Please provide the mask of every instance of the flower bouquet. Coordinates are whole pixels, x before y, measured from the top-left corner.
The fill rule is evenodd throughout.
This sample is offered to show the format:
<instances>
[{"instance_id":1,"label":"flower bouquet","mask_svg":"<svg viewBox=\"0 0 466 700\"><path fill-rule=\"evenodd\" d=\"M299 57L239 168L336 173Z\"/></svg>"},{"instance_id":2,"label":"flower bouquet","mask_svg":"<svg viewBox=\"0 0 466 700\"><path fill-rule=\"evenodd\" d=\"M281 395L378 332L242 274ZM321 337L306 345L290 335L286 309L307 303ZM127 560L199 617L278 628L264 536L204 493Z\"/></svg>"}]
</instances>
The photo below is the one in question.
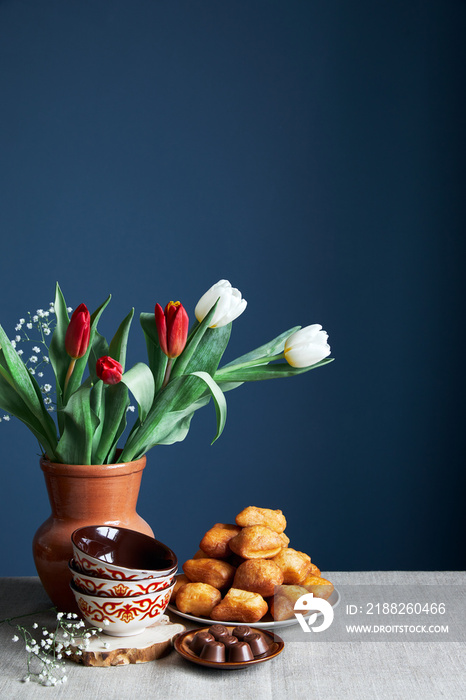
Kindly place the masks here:
<instances>
[{"instance_id":1,"label":"flower bouquet","mask_svg":"<svg viewBox=\"0 0 466 700\"><path fill-rule=\"evenodd\" d=\"M195 412L213 399L217 420L216 440L224 429L226 418L225 392L236 388L245 382L294 376L331 362L327 335L320 325L291 328L272 340L223 366L219 366L229 340L232 323L245 309L247 304L240 292L222 279L204 294L195 307L195 321L189 329L189 316L181 302L169 302L164 309L156 303L154 313L141 313L140 322L147 344L147 363L139 362L129 369L125 368L127 343L134 309L124 318L110 343L98 332L98 323L110 297L91 315L84 303L77 307L71 317L59 285L50 311L35 317L44 346L51 335L48 354L42 357L53 369L55 388L55 406L51 396L52 384L39 384L33 362L39 358L33 354L26 363L17 345L21 337L11 340L0 325L0 408L21 420L37 438L41 451L51 462L84 465L110 464L140 459L152 446L171 444L185 439ZM122 445L118 444L126 428L131 394L138 406L138 414ZM16 330L23 328L25 321L21 319Z\"/></svg>"}]
</instances>

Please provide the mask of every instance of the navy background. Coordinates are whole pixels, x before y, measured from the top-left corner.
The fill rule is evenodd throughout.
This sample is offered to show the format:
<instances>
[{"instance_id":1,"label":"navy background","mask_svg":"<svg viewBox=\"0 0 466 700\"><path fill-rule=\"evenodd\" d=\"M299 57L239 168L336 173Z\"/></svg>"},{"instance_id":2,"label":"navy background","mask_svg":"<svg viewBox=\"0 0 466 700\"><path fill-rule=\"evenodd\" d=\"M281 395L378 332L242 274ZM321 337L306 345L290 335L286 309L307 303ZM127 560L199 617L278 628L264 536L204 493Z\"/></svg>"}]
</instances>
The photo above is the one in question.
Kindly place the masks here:
<instances>
[{"instance_id":1,"label":"navy background","mask_svg":"<svg viewBox=\"0 0 466 700\"><path fill-rule=\"evenodd\" d=\"M193 554L204 531L217 521L229 521L250 503L284 510L293 547L307 552L323 569L464 569L464 374L465 54L466 4L461 0L417 1L203 1L4 0L0 1L0 184L1 276L0 321L12 338L18 318L52 301L56 279L73 307L84 301L93 311L110 292L114 296L98 327L109 338L132 305L138 313L180 298L191 315L199 296L219 278L228 278L249 301L247 311L235 322L225 361L256 347L293 325L320 322L329 333L335 363L301 377L246 385L227 395L229 413L224 435L211 447L216 422L212 405L197 414L185 442L149 452L138 510L183 560ZM1 575L35 574L30 550L33 533L50 512L34 439L21 423L1 423L2 494L0 503ZM145 358L145 345L137 320L130 335L129 365Z\"/></svg>"}]
</instances>

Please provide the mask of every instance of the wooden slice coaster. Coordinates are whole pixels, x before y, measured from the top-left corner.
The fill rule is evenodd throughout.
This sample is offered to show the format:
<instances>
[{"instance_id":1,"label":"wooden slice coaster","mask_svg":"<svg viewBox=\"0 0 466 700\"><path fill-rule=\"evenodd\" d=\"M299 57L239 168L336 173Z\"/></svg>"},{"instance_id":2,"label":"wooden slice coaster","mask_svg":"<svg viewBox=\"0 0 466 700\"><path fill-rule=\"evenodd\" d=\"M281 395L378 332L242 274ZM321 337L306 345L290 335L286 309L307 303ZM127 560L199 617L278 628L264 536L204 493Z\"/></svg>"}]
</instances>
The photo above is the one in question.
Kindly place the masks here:
<instances>
[{"instance_id":1,"label":"wooden slice coaster","mask_svg":"<svg viewBox=\"0 0 466 700\"><path fill-rule=\"evenodd\" d=\"M185 630L184 625L171 623L166 615L164 618L138 635L126 637L117 637L100 633L89 640L89 645L80 652L78 647L83 640L76 639L76 645L70 647L72 652L67 658L85 666L104 667L143 663L155 660L167 655L171 651L173 638Z\"/></svg>"}]
</instances>

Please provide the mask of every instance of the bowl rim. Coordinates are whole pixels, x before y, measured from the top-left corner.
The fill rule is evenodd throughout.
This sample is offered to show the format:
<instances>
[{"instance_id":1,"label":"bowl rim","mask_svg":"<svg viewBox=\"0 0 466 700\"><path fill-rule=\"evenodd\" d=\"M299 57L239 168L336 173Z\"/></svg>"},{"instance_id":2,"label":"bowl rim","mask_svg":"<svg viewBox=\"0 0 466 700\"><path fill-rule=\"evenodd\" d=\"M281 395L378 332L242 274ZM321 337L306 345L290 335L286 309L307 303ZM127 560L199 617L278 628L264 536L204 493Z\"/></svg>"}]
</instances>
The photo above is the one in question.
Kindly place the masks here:
<instances>
[{"instance_id":1,"label":"bowl rim","mask_svg":"<svg viewBox=\"0 0 466 700\"><path fill-rule=\"evenodd\" d=\"M106 602L111 601L116 604L120 603L124 603L128 604L128 600L135 603L140 599L146 598L149 596L153 596L162 595L171 592L175 585L175 581L171 586L161 590L130 597L116 597L112 596L108 597L104 597L82 592L74 585L73 581L70 581L69 585L75 596L79 596Z\"/></svg>"},{"instance_id":2,"label":"bowl rim","mask_svg":"<svg viewBox=\"0 0 466 700\"><path fill-rule=\"evenodd\" d=\"M74 548L79 552L97 564L106 566L117 569L125 573L130 572L137 572L153 574L158 574L155 578L168 575L177 570L178 566L178 560L174 551L165 544L156 538L137 531L126 528L113 525L101 525L88 525L77 528L71 535L71 541ZM150 545L156 544L164 553L167 559L174 563L167 567L155 569L130 567L107 561L99 557L87 553L77 542L78 533L82 533L87 530L95 530L100 528L104 528L110 530L118 531L124 534L129 533L139 539L146 542Z\"/></svg>"},{"instance_id":3,"label":"bowl rim","mask_svg":"<svg viewBox=\"0 0 466 700\"><path fill-rule=\"evenodd\" d=\"M73 576L75 575L85 577L87 577L93 581L112 585L117 583L130 584L141 584L146 583L146 585L150 585L152 583L157 583L164 579L174 578L177 573L177 569L173 574L169 573L163 576L155 577L150 577L138 579L101 578L93 575L89 572L79 570L73 556L68 562L68 567ZM72 565L74 561L75 566Z\"/></svg>"}]
</instances>

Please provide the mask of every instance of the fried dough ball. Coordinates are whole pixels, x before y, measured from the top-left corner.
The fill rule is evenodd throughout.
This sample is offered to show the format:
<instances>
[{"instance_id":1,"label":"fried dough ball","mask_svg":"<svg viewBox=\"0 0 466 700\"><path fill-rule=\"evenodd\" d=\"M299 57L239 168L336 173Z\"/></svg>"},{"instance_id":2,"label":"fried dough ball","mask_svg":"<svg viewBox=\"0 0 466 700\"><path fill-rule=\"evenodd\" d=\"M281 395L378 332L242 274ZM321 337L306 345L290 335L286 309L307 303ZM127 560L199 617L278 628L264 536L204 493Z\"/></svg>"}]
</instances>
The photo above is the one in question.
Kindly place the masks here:
<instances>
[{"instance_id":1,"label":"fried dough ball","mask_svg":"<svg viewBox=\"0 0 466 700\"><path fill-rule=\"evenodd\" d=\"M231 553L228 542L242 530L239 526L232 524L216 523L211 529L206 532L199 545L201 550L205 552L207 557L218 558L227 558Z\"/></svg>"},{"instance_id":2,"label":"fried dough ball","mask_svg":"<svg viewBox=\"0 0 466 700\"><path fill-rule=\"evenodd\" d=\"M268 605L262 596L256 593L234 588L231 588L220 603L211 611L210 617L214 620L221 620L236 621L244 623L253 623L258 621L264 616L268 609Z\"/></svg>"},{"instance_id":3,"label":"fried dough ball","mask_svg":"<svg viewBox=\"0 0 466 700\"><path fill-rule=\"evenodd\" d=\"M209 584L198 582L191 582L181 586L177 593L176 600L176 606L182 612L191 614L197 616L210 616L212 610L221 600L221 594L219 590Z\"/></svg>"},{"instance_id":4,"label":"fried dough ball","mask_svg":"<svg viewBox=\"0 0 466 700\"><path fill-rule=\"evenodd\" d=\"M308 574L307 574L306 578L302 583L301 581L301 585L305 585L304 581L309 577L319 577L321 576L321 572L319 568L313 563L311 561L311 567Z\"/></svg>"},{"instance_id":5,"label":"fried dough ball","mask_svg":"<svg viewBox=\"0 0 466 700\"><path fill-rule=\"evenodd\" d=\"M278 554L282 548L282 542L278 533L263 525L253 525L242 529L240 533L230 540L229 545L232 551L245 559L266 558L271 558Z\"/></svg>"},{"instance_id":6,"label":"fried dough ball","mask_svg":"<svg viewBox=\"0 0 466 700\"><path fill-rule=\"evenodd\" d=\"M171 594L170 601L171 603L175 602L176 596L179 589L184 585L190 582L188 578L185 574L181 574L176 576L175 584Z\"/></svg>"},{"instance_id":7,"label":"fried dough ball","mask_svg":"<svg viewBox=\"0 0 466 700\"><path fill-rule=\"evenodd\" d=\"M286 527L286 520L281 510L273 510L265 508L261 508L253 506L249 506L239 513L236 518L236 523L242 527L247 527L255 525L262 525L268 527L278 534L282 533Z\"/></svg>"},{"instance_id":8,"label":"fried dough ball","mask_svg":"<svg viewBox=\"0 0 466 700\"><path fill-rule=\"evenodd\" d=\"M283 584L283 573L279 567L271 560L265 559L249 559L239 566L236 572L233 583L233 587L244 590L258 593L264 597L269 597L273 595L277 586Z\"/></svg>"},{"instance_id":9,"label":"fried dough ball","mask_svg":"<svg viewBox=\"0 0 466 700\"><path fill-rule=\"evenodd\" d=\"M319 576L308 575L301 584L301 586L305 587L308 592L312 592L314 596L319 598L328 599L332 593L334 589L333 584L329 581Z\"/></svg>"},{"instance_id":10,"label":"fried dough ball","mask_svg":"<svg viewBox=\"0 0 466 700\"><path fill-rule=\"evenodd\" d=\"M282 542L282 547L284 548L288 547L288 546L290 542L290 539L284 532L279 534L281 542Z\"/></svg>"},{"instance_id":11,"label":"fried dough ball","mask_svg":"<svg viewBox=\"0 0 466 700\"><path fill-rule=\"evenodd\" d=\"M284 548L272 559L282 571L284 576L284 584L296 585L301 583L308 574L311 567L311 561L309 556L291 548Z\"/></svg>"},{"instance_id":12,"label":"fried dough ball","mask_svg":"<svg viewBox=\"0 0 466 700\"><path fill-rule=\"evenodd\" d=\"M277 590L270 604L270 611L274 620L279 621L288 619L293 617L295 612L308 612L307 608L298 609L294 609L295 604L298 599L309 592L307 589L302 586L296 585L282 585Z\"/></svg>"},{"instance_id":13,"label":"fried dough ball","mask_svg":"<svg viewBox=\"0 0 466 700\"><path fill-rule=\"evenodd\" d=\"M201 549L199 549L193 556L192 558L195 559L204 558L208 558L208 555Z\"/></svg>"},{"instance_id":14,"label":"fried dough ball","mask_svg":"<svg viewBox=\"0 0 466 700\"><path fill-rule=\"evenodd\" d=\"M235 572L235 567L228 563L217 559L210 558L188 559L183 565L183 571L191 582L200 582L208 584L218 589L229 587L233 580Z\"/></svg>"}]
</instances>

